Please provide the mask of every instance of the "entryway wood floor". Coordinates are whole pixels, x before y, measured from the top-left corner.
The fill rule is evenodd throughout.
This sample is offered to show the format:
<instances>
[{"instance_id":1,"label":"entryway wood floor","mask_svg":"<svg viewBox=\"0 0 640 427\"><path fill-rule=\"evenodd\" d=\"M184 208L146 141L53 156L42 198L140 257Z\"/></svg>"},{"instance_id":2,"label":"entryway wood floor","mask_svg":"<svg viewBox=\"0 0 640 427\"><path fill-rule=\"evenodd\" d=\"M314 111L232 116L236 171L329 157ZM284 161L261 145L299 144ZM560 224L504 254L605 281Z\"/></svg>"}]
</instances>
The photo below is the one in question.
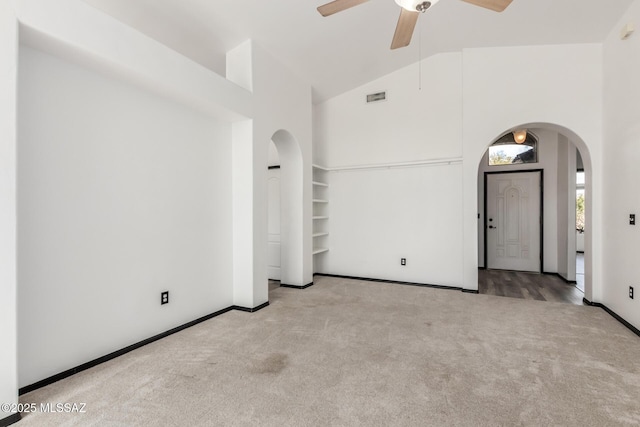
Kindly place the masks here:
<instances>
[{"instance_id":1,"label":"entryway wood floor","mask_svg":"<svg viewBox=\"0 0 640 427\"><path fill-rule=\"evenodd\" d=\"M560 302L582 305L583 303L584 294L573 284L569 284L559 277L554 275L497 270L479 270L479 293L484 294L524 299Z\"/></svg>"},{"instance_id":2,"label":"entryway wood floor","mask_svg":"<svg viewBox=\"0 0 640 427\"><path fill-rule=\"evenodd\" d=\"M280 281L278 280L269 279L269 292L280 287Z\"/></svg>"}]
</instances>

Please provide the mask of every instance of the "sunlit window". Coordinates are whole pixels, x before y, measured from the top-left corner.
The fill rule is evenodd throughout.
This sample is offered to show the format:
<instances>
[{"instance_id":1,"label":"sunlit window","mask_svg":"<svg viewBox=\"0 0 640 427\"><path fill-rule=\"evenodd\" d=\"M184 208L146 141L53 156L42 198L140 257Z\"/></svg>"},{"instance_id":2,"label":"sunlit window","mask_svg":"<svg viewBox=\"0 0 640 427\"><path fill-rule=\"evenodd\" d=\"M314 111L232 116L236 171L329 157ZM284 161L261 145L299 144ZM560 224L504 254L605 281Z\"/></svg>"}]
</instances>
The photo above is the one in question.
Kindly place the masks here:
<instances>
[{"instance_id":1,"label":"sunlit window","mask_svg":"<svg viewBox=\"0 0 640 427\"><path fill-rule=\"evenodd\" d=\"M585 226L585 175L584 171L578 171L576 175L576 230L583 234Z\"/></svg>"},{"instance_id":2,"label":"sunlit window","mask_svg":"<svg viewBox=\"0 0 640 427\"><path fill-rule=\"evenodd\" d=\"M524 142L520 144L516 143L512 133L506 134L489 147L489 165L492 166L517 164L528 163L538 163L537 148L537 139L529 132Z\"/></svg>"}]
</instances>

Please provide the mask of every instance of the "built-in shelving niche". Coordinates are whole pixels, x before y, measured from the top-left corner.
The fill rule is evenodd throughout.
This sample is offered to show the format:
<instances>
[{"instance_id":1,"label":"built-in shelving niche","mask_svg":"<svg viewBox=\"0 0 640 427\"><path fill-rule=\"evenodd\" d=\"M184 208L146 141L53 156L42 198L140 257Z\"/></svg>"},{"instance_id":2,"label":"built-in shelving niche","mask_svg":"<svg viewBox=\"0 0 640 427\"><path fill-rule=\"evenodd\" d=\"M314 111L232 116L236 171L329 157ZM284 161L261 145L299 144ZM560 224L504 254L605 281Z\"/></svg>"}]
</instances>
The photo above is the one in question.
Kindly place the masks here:
<instances>
[{"instance_id":1,"label":"built-in shelving niche","mask_svg":"<svg viewBox=\"0 0 640 427\"><path fill-rule=\"evenodd\" d=\"M328 193L329 189L328 178L328 169L318 165L313 165L313 236L314 273L316 272L321 261L317 256L319 256L329 251L328 245L329 231L329 204Z\"/></svg>"}]
</instances>

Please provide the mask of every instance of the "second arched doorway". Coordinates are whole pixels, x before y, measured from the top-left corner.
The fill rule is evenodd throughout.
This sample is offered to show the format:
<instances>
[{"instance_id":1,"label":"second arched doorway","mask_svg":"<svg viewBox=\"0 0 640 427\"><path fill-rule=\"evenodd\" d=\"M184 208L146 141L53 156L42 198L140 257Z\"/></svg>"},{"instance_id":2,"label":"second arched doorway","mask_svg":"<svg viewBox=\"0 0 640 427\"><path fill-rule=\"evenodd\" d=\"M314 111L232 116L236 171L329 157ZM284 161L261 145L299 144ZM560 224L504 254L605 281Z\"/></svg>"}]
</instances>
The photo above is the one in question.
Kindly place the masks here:
<instances>
[{"instance_id":1,"label":"second arched doorway","mask_svg":"<svg viewBox=\"0 0 640 427\"><path fill-rule=\"evenodd\" d=\"M591 255L589 251L591 230L584 228L582 234L577 233L577 189L585 198L585 222L590 223L590 194L591 172L589 156L586 144L574 134L558 126L546 124L529 124L510 129L491 142L478 165L478 242L479 292L505 294L526 298L554 300L581 303L587 289L591 292ZM535 283L541 283L541 278L523 275L524 271L551 277L560 285L552 291L536 289ZM499 271L508 271L522 283L529 284L520 289L509 287L509 282L517 281ZM518 144L514 130L527 129L527 142ZM585 238L583 254L578 255L577 237ZM588 178L579 188L577 178L579 173ZM575 285L580 278L580 291L563 285ZM584 259L584 263L577 263L577 256Z\"/></svg>"},{"instance_id":2,"label":"second arched doorway","mask_svg":"<svg viewBox=\"0 0 640 427\"><path fill-rule=\"evenodd\" d=\"M278 130L273 135L270 142L272 146L269 164L270 172L268 176L269 201L267 205L268 227L268 268L270 279L278 279L282 285L303 286L304 257L303 244L304 240L303 225L303 160L299 144L292 134L285 130Z\"/></svg>"}]
</instances>

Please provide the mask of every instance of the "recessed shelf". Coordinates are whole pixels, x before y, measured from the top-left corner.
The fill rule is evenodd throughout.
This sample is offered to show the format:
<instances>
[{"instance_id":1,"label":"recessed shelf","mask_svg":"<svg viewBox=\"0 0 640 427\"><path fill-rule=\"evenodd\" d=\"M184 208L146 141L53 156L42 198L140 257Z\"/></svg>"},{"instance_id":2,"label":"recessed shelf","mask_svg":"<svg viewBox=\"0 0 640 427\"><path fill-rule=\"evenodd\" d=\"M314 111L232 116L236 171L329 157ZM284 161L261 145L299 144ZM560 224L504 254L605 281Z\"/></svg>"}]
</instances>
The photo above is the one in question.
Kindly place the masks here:
<instances>
[{"instance_id":1,"label":"recessed shelf","mask_svg":"<svg viewBox=\"0 0 640 427\"><path fill-rule=\"evenodd\" d=\"M330 169L316 164L312 164L313 170L313 177L312 181L313 191L312 195L313 211L312 215L313 223L313 229L312 236L313 240L314 272L319 268L318 263L322 262L325 258L318 255L329 251L328 245L329 233L327 230L329 222L328 209L330 202L328 192L329 184L326 183Z\"/></svg>"}]
</instances>

